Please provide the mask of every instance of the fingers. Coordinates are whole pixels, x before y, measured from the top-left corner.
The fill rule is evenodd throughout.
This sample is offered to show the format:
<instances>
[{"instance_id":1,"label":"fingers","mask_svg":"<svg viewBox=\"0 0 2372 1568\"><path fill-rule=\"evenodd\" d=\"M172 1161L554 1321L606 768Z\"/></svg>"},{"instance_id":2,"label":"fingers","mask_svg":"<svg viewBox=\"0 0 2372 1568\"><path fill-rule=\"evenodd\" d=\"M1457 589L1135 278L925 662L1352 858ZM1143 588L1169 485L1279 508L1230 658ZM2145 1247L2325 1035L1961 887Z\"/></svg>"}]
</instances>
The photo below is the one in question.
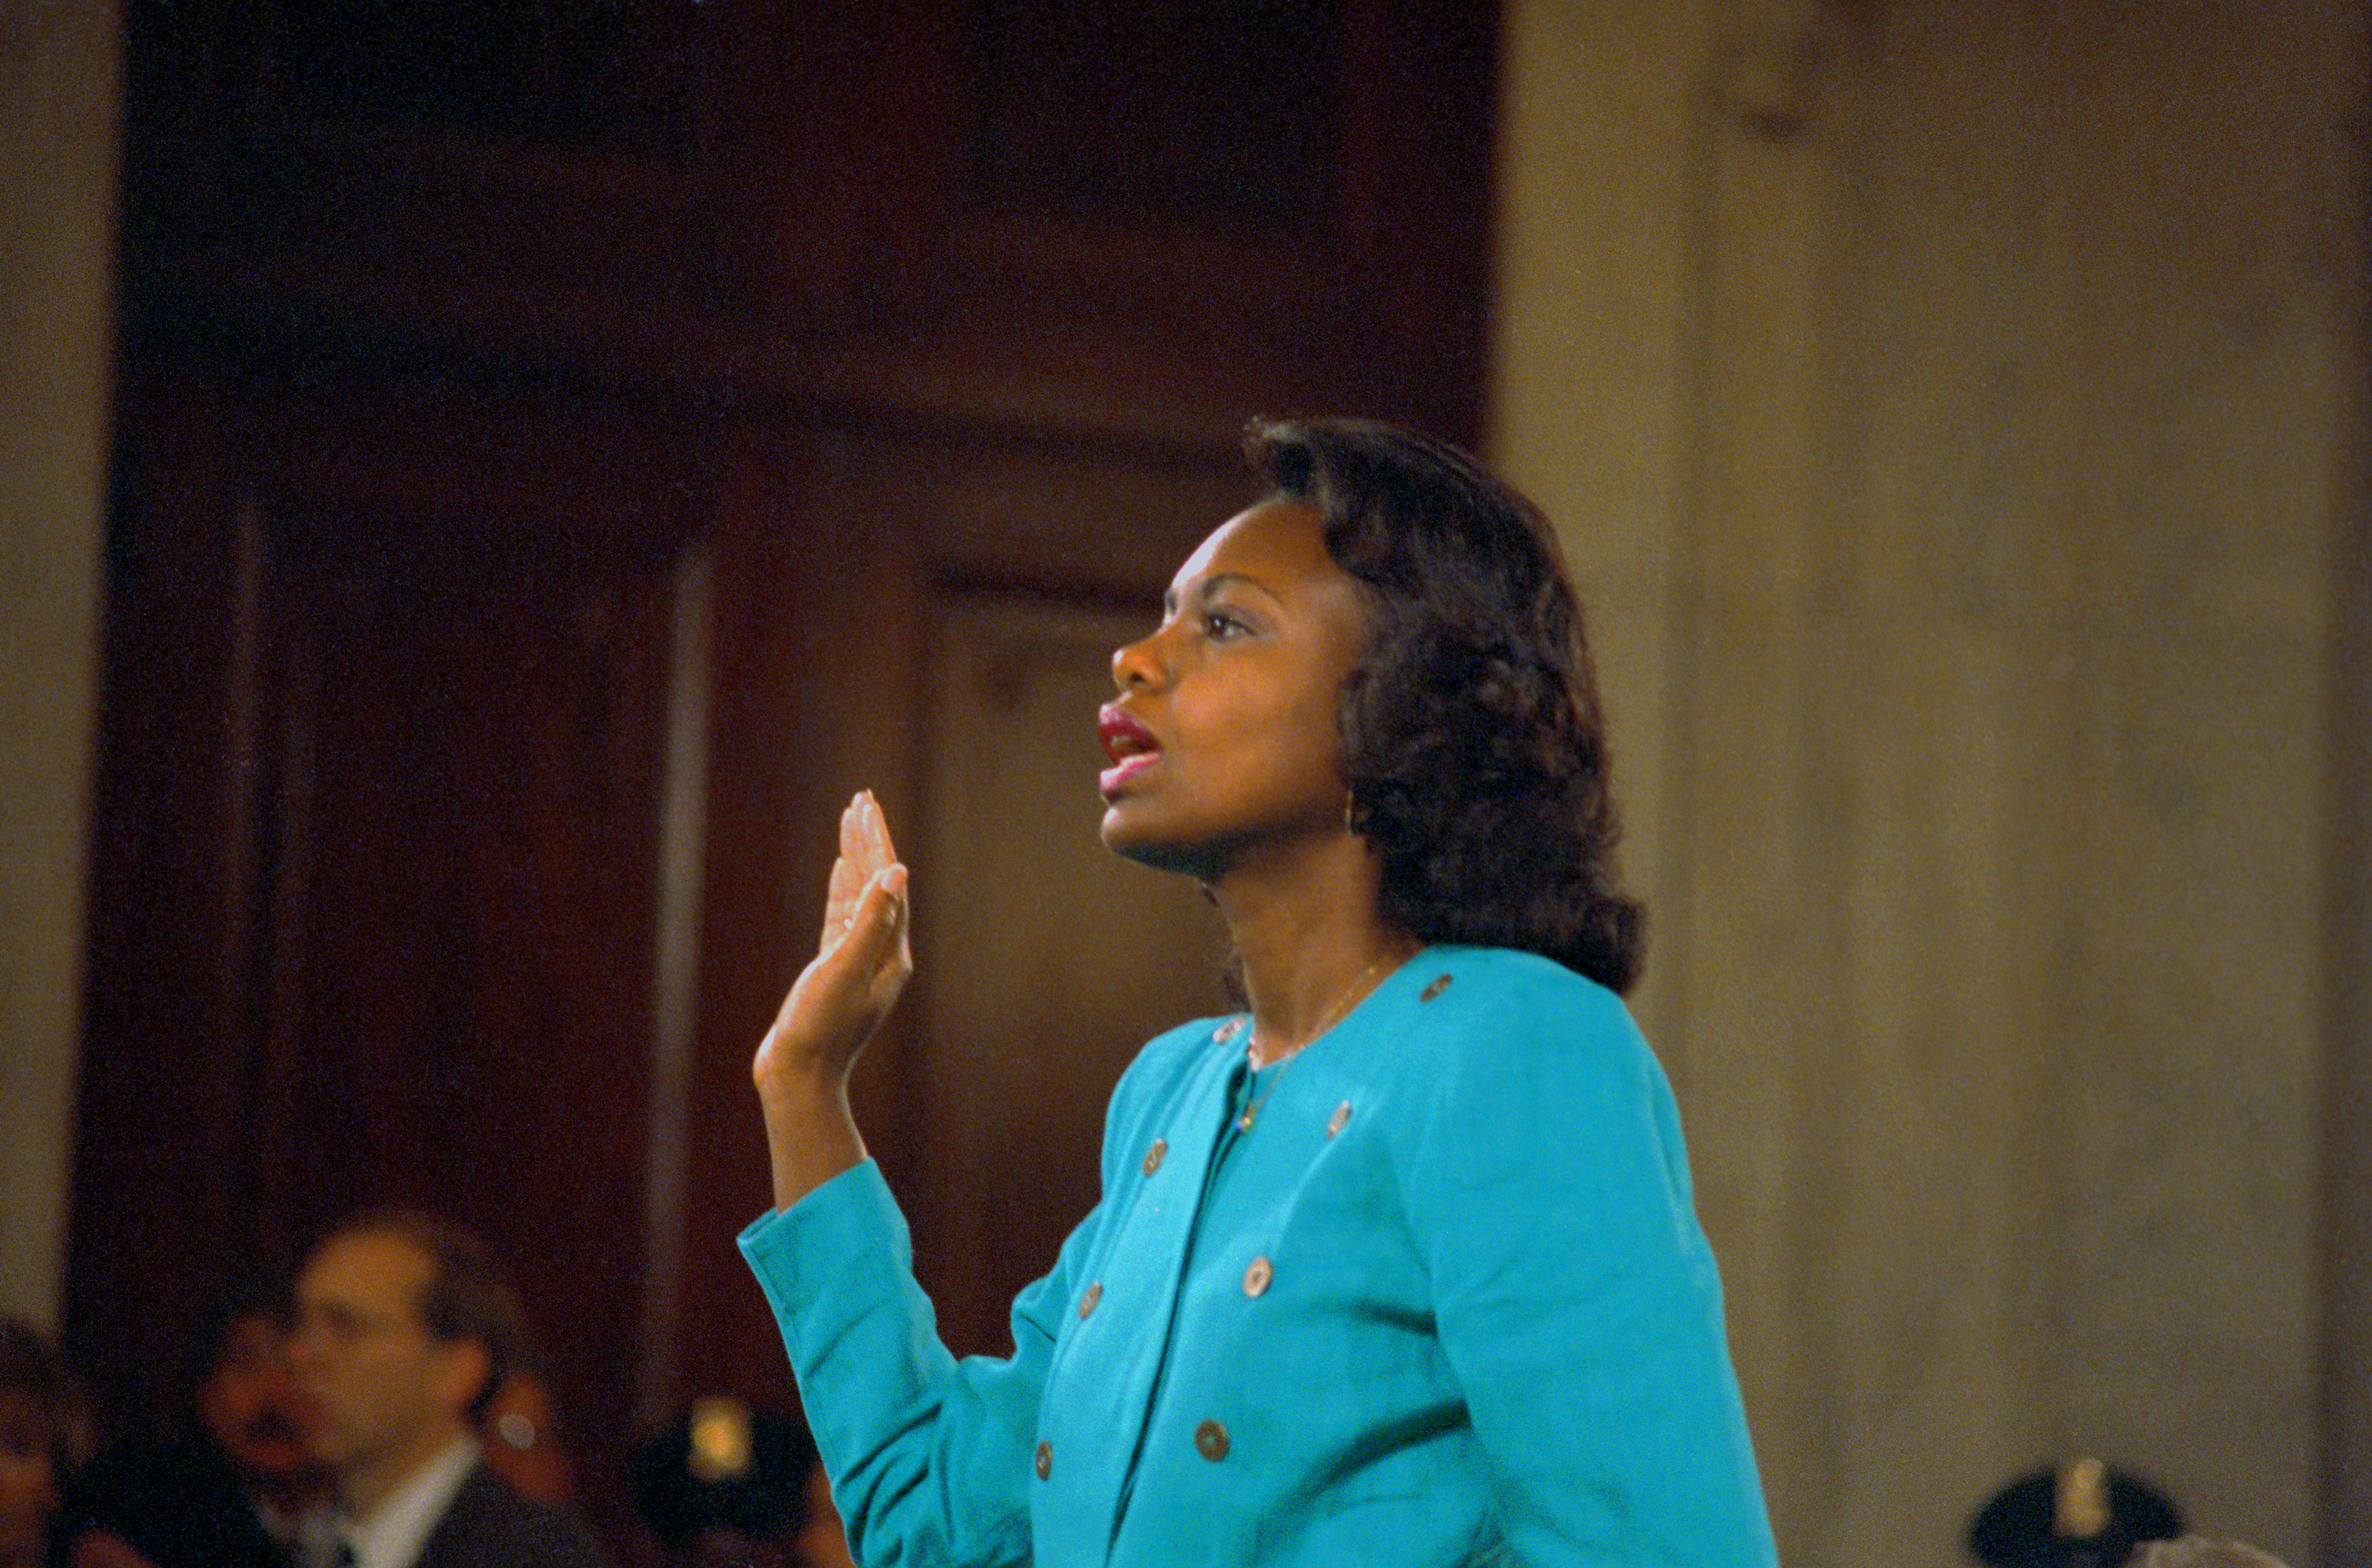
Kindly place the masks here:
<instances>
[{"instance_id":1,"label":"fingers","mask_svg":"<svg viewBox=\"0 0 2372 1568\"><path fill-rule=\"evenodd\" d=\"M819 951L828 951L846 934L866 887L866 877L855 863L843 854L833 865L830 877Z\"/></svg>"},{"instance_id":2,"label":"fingers","mask_svg":"<svg viewBox=\"0 0 2372 1568\"><path fill-rule=\"evenodd\" d=\"M831 870L827 897L832 903L849 903L861 897L870 874L855 861L844 855L835 861Z\"/></svg>"},{"instance_id":3,"label":"fingers","mask_svg":"<svg viewBox=\"0 0 2372 1568\"><path fill-rule=\"evenodd\" d=\"M907 870L902 865L891 864L872 877L848 924L845 951L836 957L847 968L843 971L872 977L895 961L901 965L911 962L904 956L907 919Z\"/></svg>"},{"instance_id":4,"label":"fingers","mask_svg":"<svg viewBox=\"0 0 2372 1568\"><path fill-rule=\"evenodd\" d=\"M877 864L884 867L896 864L897 856L887 824L886 817L878 800L869 790L859 796L862 808L860 815L869 848L877 859Z\"/></svg>"},{"instance_id":5,"label":"fingers","mask_svg":"<svg viewBox=\"0 0 2372 1568\"><path fill-rule=\"evenodd\" d=\"M897 860L884 814L876 796L869 790L858 792L844 807L838 824L839 853L831 872L819 952L829 952L879 911L866 909L865 901L885 872L897 871L896 893L902 898L906 872ZM898 935L902 945L905 935L901 923Z\"/></svg>"},{"instance_id":6,"label":"fingers","mask_svg":"<svg viewBox=\"0 0 2372 1568\"><path fill-rule=\"evenodd\" d=\"M852 797L842 812L838 826L838 853L841 861L860 867L860 876L868 877L878 866L866 864L869 846L864 822L866 796L864 791Z\"/></svg>"},{"instance_id":7,"label":"fingers","mask_svg":"<svg viewBox=\"0 0 2372 1568\"><path fill-rule=\"evenodd\" d=\"M857 864L864 877L869 877L897 860L880 805L871 791L861 791L852 798L841 816L839 834L841 857Z\"/></svg>"}]
</instances>

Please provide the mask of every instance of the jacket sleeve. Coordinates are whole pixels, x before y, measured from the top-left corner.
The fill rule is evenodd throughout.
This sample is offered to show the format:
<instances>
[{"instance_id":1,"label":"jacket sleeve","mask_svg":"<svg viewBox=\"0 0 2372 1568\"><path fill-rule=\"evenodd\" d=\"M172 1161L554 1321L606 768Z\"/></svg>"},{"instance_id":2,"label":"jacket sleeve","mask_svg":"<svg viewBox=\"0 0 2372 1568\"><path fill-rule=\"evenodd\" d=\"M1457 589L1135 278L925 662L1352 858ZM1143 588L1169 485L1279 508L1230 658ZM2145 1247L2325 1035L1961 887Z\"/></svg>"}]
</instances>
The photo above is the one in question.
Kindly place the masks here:
<instances>
[{"instance_id":1,"label":"jacket sleeve","mask_svg":"<svg viewBox=\"0 0 2372 1568\"><path fill-rule=\"evenodd\" d=\"M877 1167L870 1160L750 1225L738 1239L776 1317L856 1560L866 1567L1023 1564L1030 1556L1027 1485L1040 1398L1076 1255L1094 1228L1094 1214L1074 1232L1054 1270L1018 1295L1010 1313L1015 1353L1009 1359L951 1356L936 1335L934 1310L913 1277L910 1233Z\"/></svg>"},{"instance_id":2,"label":"jacket sleeve","mask_svg":"<svg viewBox=\"0 0 2372 1568\"><path fill-rule=\"evenodd\" d=\"M1715 1263L1693 1212L1676 1113L1667 1082L1619 999L1565 974L1506 994L1468 995L1434 1069L1433 1095L1400 1177L1413 1234L1435 1292L1439 1336L1487 1459L1502 1530L1520 1560L1535 1568L1654 1564L1660 1568L1775 1568L1775 1553L1727 1349Z\"/></svg>"}]
</instances>

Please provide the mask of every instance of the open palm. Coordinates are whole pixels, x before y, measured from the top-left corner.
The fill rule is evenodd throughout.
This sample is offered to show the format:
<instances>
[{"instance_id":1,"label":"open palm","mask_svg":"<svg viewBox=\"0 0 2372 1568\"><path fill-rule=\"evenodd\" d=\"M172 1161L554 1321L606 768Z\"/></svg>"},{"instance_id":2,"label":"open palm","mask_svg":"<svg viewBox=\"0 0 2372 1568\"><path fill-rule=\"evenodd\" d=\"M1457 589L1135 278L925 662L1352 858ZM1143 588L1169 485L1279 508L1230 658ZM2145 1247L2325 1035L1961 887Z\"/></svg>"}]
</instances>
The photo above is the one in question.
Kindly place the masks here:
<instances>
[{"instance_id":1,"label":"open palm","mask_svg":"<svg viewBox=\"0 0 2372 1568\"><path fill-rule=\"evenodd\" d=\"M755 1057L752 1073L762 1088L771 1080L801 1079L837 1087L892 1006L913 970L906 895L907 869L898 862L881 807L869 791L854 798L839 820L839 852L831 875L817 955L797 976Z\"/></svg>"}]
</instances>

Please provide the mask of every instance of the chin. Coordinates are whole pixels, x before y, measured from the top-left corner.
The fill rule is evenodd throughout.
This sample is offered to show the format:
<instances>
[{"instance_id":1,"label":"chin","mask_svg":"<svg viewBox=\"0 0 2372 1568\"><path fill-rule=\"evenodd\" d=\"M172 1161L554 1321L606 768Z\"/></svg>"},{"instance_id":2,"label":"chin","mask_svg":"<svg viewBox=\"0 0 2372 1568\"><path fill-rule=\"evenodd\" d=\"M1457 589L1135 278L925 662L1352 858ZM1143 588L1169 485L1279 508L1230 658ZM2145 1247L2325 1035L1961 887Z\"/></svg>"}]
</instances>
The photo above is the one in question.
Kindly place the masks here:
<instances>
[{"instance_id":1,"label":"chin","mask_svg":"<svg viewBox=\"0 0 2372 1568\"><path fill-rule=\"evenodd\" d=\"M1217 876L1221 857L1207 844L1188 837L1166 833L1130 819L1117 803L1107 809L1099 832L1105 848L1120 857L1154 869L1190 877L1207 883Z\"/></svg>"}]
</instances>

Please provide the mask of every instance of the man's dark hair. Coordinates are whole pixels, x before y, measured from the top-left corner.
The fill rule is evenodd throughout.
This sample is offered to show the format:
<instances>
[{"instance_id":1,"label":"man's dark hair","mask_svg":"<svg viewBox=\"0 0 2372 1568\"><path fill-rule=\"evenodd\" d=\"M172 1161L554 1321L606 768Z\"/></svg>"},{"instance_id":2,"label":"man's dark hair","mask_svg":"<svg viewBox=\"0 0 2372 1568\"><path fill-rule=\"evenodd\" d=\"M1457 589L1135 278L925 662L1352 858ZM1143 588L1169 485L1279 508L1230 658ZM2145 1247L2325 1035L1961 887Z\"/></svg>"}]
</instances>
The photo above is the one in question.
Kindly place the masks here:
<instances>
[{"instance_id":1,"label":"man's dark hair","mask_svg":"<svg viewBox=\"0 0 2372 1568\"><path fill-rule=\"evenodd\" d=\"M1454 447L1377 422L1329 419L1251 424L1245 450L1275 493L1318 510L1331 557L1360 583L1374 621L1372 645L1346 682L1338 717L1352 822L1382 856L1381 912L1424 942L1507 947L1540 953L1621 993L1635 981L1644 955L1644 910L1615 887L1617 820L1608 786L1608 749L1579 612L1554 535L1537 509Z\"/></svg>"},{"instance_id":2,"label":"man's dark hair","mask_svg":"<svg viewBox=\"0 0 2372 1568\"><path fill-rule=\"evenodd\" d=\"M252 1319L262 1319L285 1331L290 1314L289 1292L285 1278L277 1272L264 1271L243 1275L216 1293L208 1303L195 1331L186 1342L181 1365L180 1389L186 1404L193 1404L200 1390L220 1370L237 1329Z\"/></svg>"},{"instance_id":3,"label":"man's dark hair","mask_svg":"<svg viewBox=\"0 0 2372 1568\"><path fill-rule=\"evenodd\" d=\"M508 1373L525 1360L528 1342L517 1292L494 1262L483 1241L467 1228L415 1208L382 1207L363 1211L335 1225L322 1240L358 1236L390 1236L413 1245L430 1261L430 1272L416 1307L428 1334L442 1342L475 1342L484 1349L488 1361L488 1375L469 1406L468 1416L474 1423L482 1418Z\"/></svg>"}]
</instances>

